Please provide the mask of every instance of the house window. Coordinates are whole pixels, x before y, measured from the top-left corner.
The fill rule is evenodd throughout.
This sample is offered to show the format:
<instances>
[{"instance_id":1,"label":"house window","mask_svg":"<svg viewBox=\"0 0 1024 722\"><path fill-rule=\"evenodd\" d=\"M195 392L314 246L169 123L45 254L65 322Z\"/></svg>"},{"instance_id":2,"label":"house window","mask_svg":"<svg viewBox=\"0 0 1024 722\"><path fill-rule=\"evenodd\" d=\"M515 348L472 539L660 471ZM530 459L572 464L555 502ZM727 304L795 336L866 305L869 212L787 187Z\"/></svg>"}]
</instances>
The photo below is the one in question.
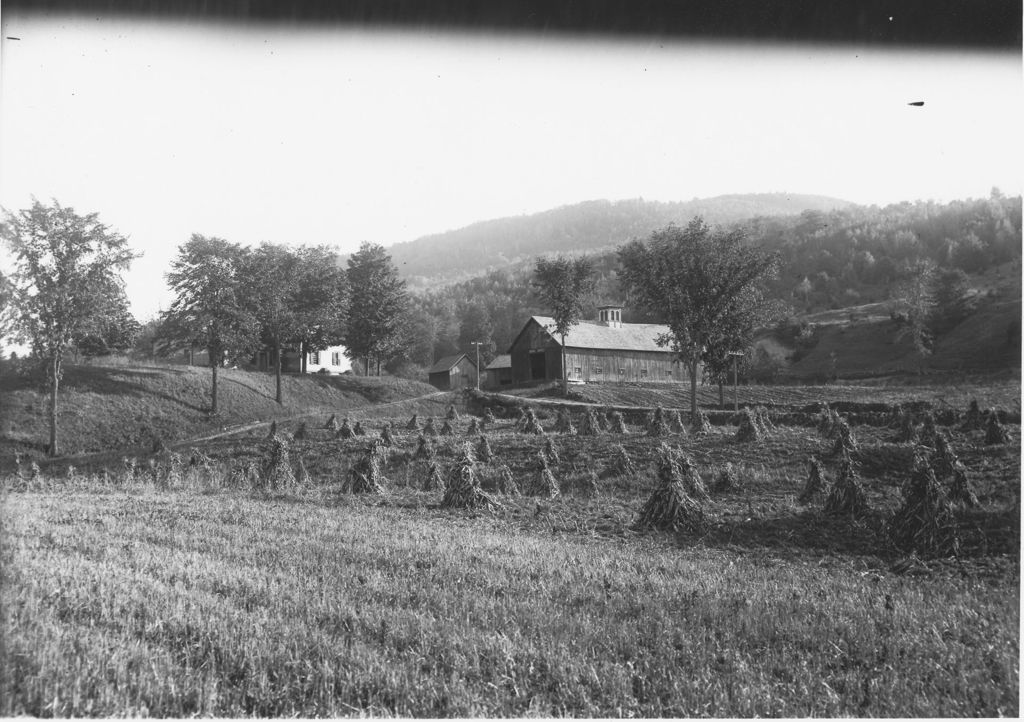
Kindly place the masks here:
<instances>
[{"instance_id":1,"label":"house window","mask_svg":"<svg viewBox=\"0 0 1024 722\"><path fill-rule=\"evenodd\" d=\"M331 361L332 366L340 366L341 364L340 356L341 356L340 352L332 352L332 356Z\"/></svg>"},{"instance_id":2,"label":"house window","mask_svg":"<svg viewBox=\"0 0 1024 722\"><path fill-rule=\"evenodd\" d=\"M318 351L311 352L310 362L315 365L320 365L320 352Z\"/></svg>"},{"instance_id":3,"label":"house window","mask_svg":"<svg viewBox=\"0 0 1024 722\"><path fill-rule=\"evenodd\" d=\"M646 368L642 368L641 370L640 368L640 377L647 377L647 370Z\"/></svg>"}]
</instances>

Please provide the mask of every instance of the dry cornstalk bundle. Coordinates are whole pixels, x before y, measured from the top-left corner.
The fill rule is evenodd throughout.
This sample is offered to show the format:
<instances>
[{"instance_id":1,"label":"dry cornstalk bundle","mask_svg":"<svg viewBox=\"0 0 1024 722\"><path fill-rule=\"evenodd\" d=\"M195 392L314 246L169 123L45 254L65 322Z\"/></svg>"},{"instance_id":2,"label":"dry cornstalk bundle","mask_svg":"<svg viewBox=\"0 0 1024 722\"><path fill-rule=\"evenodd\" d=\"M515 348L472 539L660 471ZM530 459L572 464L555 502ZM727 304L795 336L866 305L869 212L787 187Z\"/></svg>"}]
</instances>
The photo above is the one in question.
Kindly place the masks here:
<instances>
[{"instance_id":1,"label":"dry cornstalk bundle","mask_svg":"<svg viewBox=\"0 0 1024 722\"><path fill-rule=\"evenodd\" d=\"M433 417L428 417L428 418L423 428L423 434L427 436L436 437L438 434L434 421Z\"/></svg>"},{"instance_id":2,"label":"dry cornstalk bundle","mask_svg":"<svg viewBox=\"0 0 1024 722\"><path fill-rule=\"evenodd\" d=\"M477 448L477 455L480 461L487 463L491 461L494 456L488 440L485 436L481 435L479 441Z\"/></svg>"},{"instance_id":3,"label":"dry cornstalk bundle","mask_svg":"<svg viewBox=\"0 0 1024 722\"><path fill-rule=\"evenodd\" d=\"M447 409L445 418L450 421L459 420L459 415L457 411L453 405L449 405Z\"/></svg>"},{"instance_id":4,"label":"dry cornstalk bundle","mask_svg":"<svg viewBox=\"0 0 1024 722\"><path fill-rule=\"evenodd\" d=\"M631 476L636 474L637 468L623 445L616 445L615 450L606 467L606 474L613 475Z\"/></svg>"},{"instance_id":5,"label":"dry cornstalk bundle","mask_svg":"<svg viewBox=\"0 0 1024 722\"><path fill-rule=\"evenodd\" d=\"M523 406L516 406L516 417L512 427L517 431L522 431L522 427L525 425L527 417L527 407Z\"/></svg>"},{"instance_id":6,"label":"dry cornstalk bundle","mask_svg":"<svg viewBox=\"0 0 1024 722\"><path fill-rule=\"evenodd\" d=\"M484 424L493 424L496 420L496 419L490 407L484 409L483 419Z\"/></svg>"},{"instance_id":7,"label":"dry cornstalk bundle","mask_svg":"<svg viewBox=\"0 0 1024 722\"><path fill-rule=\"evenodd\" d=\"M390 423L385 423L381 430L380 437L380 441L386 446L390 447L394 445L394 438L392 434Z\"/></svg>"},{"instance_id":8,"label":"dry cornstalk bundle","mask_svg":"<svg viewBox=\"0 0 1024 722\"><path fill-rule=\"evenodd\" d=\"M39 465L35 460L32 460L29 468L29 481L35 483L41 482L45 479Z\"/></svg>"},{"instance_id":9,"label":"dry cornstalk bundle","mask_svg":"<svg viewBox=\"0 0 1024 722\"><path fill-rule=\"evenodd\" d=\"M542 452L538 454L538 467L536 473L530 477L528 488L523 491L528 495L552 498L558 497L560 492L558 485L550 468L547 456Z\"/></svg>"},{"instance_id":10,"label":"dry cornstalk bundle","mask_svg":"<svg viewBox=\"0 0 1024 722\"><path fill-rule=\"evenodd\" d=\"M591 468L586 472L584 474L580 480L579 488L582 493L588 496L593 496L597 495L599 491L598 476L595 470Z\"/></svg>"},{"instance_id":11,"label":"dry cornstalk bundle","mask_svg":"<svg viewBox=\"0 0 1024 722\"><path fill-rule=\"evenodd\" d=\"M613 411L610 416L609 423L610 430L614 433L619 434L626 434L627 431L623 416L620 411Z\"/></svg>"},{"instance_id":12,"label":"dry cornstalk bundle","mask_svg":"<svg viewBox=\"0 0 1024 722\"><path fill-rule=\"evenodd\" d=\"M715 478L713 489L716 492L721 492L733 490L739 487L739 478L732 463L726 463L719 473Z\"/></svg>"},{"instance_id":13,"label":"dry cornstalk bundle","mask_svg":"<svg viewBox=\"0 0 1024 722\"><path fill-rule=\"evenodd\" d=\"M268 434L266 438L269 440L277 436L277 424L276 420L272 420L272 422L269 428Z\"/></svg>"},{"instance_id":14,"label":"dry cornstalk bundle","mask_svg":"<svg viewBox=\"0 0 1024 722\"><path fill-rule=\"evenodd\" d=\"M682 481L686 490L690 496L699 501L708 500L710 496L701 478L691 457L685 453L677 452L673 452L677 461Z\"/></svg>"},{"instance_id":15,"label":"dry cornstalk bundle","mask_svg":"<svg viewBox=\"0 0 1024 722\"><path fill-rule=\"evenodd\" d=\"M264 488L277 489L285 489L290 487L296 482L291 466L289 456L289 446L287 440L280 436L276 436L269 440L263 455L261 473L261 483Z\"/></svg>"},{"instance_id":16,"label":"dry cornstalk bundle","mask_svg":"<svg viewBox=\"0 0 1024 722\"><path fill-rule=\"evenodd\" d=\"M902 408L898 422L898 431L895 440L900 443L917 443L919 437L918 430L914 421L912 414Z\"/></svg>"},{"instance_id":17,"label":"dry cornstalk bundle","mask_svg":"<svg viewBox=\"0 0 1024 722\"><path fill-rule=\"evenodd\" d=\"M901 428L905 414L904 408L901 404L897 403L892 406L890 411L886 426L890 428Z\"/></svg>"},{"instance_id":18,"label":"dry cornstalk bundle","mask_svg":"<svg viewBox=\"0 0 1024 722\"><path fill-rule=\"evenodd\" d=\"M913 551L921 555L945 556L958 553L959 547L959 535L950 501L941 490L926 457L922 455L917 458L914 470L903 505L892 518L889 528L893 543L900 549Z\"/></svg>"},{"instance_id":19,"label":"dry cornstalk bundle","mask_svg":"<svg viewBox=\"0 0 1024 722\"><path fill-rule=\"evenodd\" d=\"M367 453L356 462L350 470L346 485L342 490L352 493L359 493L382 494L384 490L384 485L387 481L383 473L384 458L382 452L384 448L379 440L375 440L368 449Z\"/></svg>"},{"instance_id":20,"label":"dry cornstalk bundle","mask_svg":"<svg viewBox=\"0 0 1024 722\"><path fill-rule=\"evenodd\" d=\"M680 434L685 433L685 428L683 424L678 410L671 410L667 412L667 418L666 420L670 431L675 434Z\"/></svg>"},{"instance_id":21,"label":"dry cornstalk bundle","mask_svg":"<svg viewBox=\"0 0 1024 722\"><path fill-rule=\"evenodd\" d=\"M839 417L833 428L833 433L834 443L832 451L832 456L840 456L852 454L857 451L858 447L856 440L849 425L846 420Z\"/></svg>"},{"instance_id":22,"label":"dry cornstalk bundle","mask_svg":"<svg viewBox=\"0 0 1024 722\"><path fill-rule=\"evenodd\" d=\"M647 426L647 436L654 437L660 437L668 435L670 432L669 426L666 422L664 410L659 406L656 407L650 420Z\"/></svg>"},{"instance_id":23,"label":"dry cornstalk bundle","mask_svg":"<svg viewBox=\"0 0 1024 722\"><path fill-rule=\"evenodd\" d=\"M849 455L844 455L841 459L835 481L829 490L822 509L826 514L838 516L843 515L860 516L868 510L866 496Z\"/></svg>"},{"instance_id":24,"label":"dry cornstalk bundle","mask_svg":"<svg viewBox=\"0 0 1024 722\"><path fill-rule=\"evenodd\" d=\"M577 430L572 421L571 415L563 408L558 410L554 427L554 431L566 435L577 435Z\"/></svg>"},{"instance_id":25,"label":"dry cornstalk bundle","mask_svg":"<svg viewBox=\"0 0 1024 722\"><path fill-rule=\"evenodd\" d=\"M967 469L963 463L958 460L954 463L951 473L952 479L949 488L948 497L951 502L962 506L975 507L979 506L979 500L968 479L967 474Z\"/></svg>"},{"instance_id":26,"label":"dry cornstalk bundle","mask_svg":"<svg viewBox=\"0 0 1024 722\"><path fill-rule=\"evenodd\" d=\"M971 431L983 429L984 424L984 419L978 403L976 399L972 399L965 414L961 429L965 431Z\"/></svg>"},{"instance_id":27,"label":"dry cornstalk bundle","mask_svg":"<svg viewBox=\"0 0 1024 722\"><path fill-rule=\"evenodd\" d=\"M407 423L405 429L412 431L416 431L420 430L420 427L417 414L413 414L409 421Z\"/></svg>"},{"instance_id":28,"label":"dry cornstalk bundle","mask_svg":"<svg viewBox=\"0 0 1024 722\"><path fill-rule=\"evenodd\" d=\"M138 465L135 457L122 457L122 473L125 481L130 482L134 481L138 472Z\"/></svg>"},{"instance_id":29,"label":"dry cornstalk bundle","mask_svg":"<svg viewBox=\"0 0 1024 722\"><path fill-rule=\"evenodd\" d=\"M699 435L708 434L711 430L711 425L709 419L702 409L698 407L695 415L692 419L691 428L692 432Z\"/></svg>"},{"instance_id":30,"label":"dry cornstalk bundle","mask_svg":"<svg viewBox=\"0 0 1024 722\"><path fill-rule=\"evenodd\" d=\"M261 487L260 472L256 459L249 458L236 461L230 468L228 474L228 485L235 488L254 489Z\"/></svg>"},{"instance_id":31,"label":"dry cornstalk bundle","mask_svg":"<svg viewBox=\"0 0 1024 722\"><path fill-rule=\"evenodd\" d=\"M931 411L926 411L923 415L923 421L920 436L920 441L924 446L935 447L937 434L936 421L934 415Z\"/></svg>"},{"instance_id":32,"label":"dry cornstalk bundle","mask_svg":"<svg viewBox=\"0 0 1024 722\"><path fill-rule=\"evenodd\" d=\"M300 486L304 486L307 487L311 485L312 480L307 468L301 455L297 454L297 461L294 476Z\"/></svg>"},{"instance_id":33,"label":"dry cornstalk bundle","mask_svg":"<svg viewBox=\"0 0 1024 722\"><path fill-rule=\"evenodd\" d=\"M434 456L434 451L427 438L421 432L417 441L417 447L413 455L413 458L420 459L430 458Z\"/></svg>"},{"instance_id":34,"label":"dry cornstalk bundle","mask_svg":"<svg viewBox=\"0 0 1024 722\"><path fill-rule=\"evenodd\" d=\"M941 480L952 474L955 465L959 463L959 459L946 435L941 433L937 433L935 438L934 451L931 457L931 465L935 474L937 479Z\"/></svg>"},{"instance_id":35,"label":"dry cornstalk bundle","mask_svg":"<svg viewBox=\"0 0 1024 722\"><path fill-rule=\"evenodd\" d=\"M587 406L580 424L578 433L582 436L595 436L600 434L601 430L593 407Z\"/></svg>"},{"instance_id":36,"label":"dry cornstalk bundle","mask_svg":"<svg viewBox=\"0 0 1024 722\"><path fill-rule=\"evenodd\" d=\"M749 407L745 407L740 413L739 423L735 439L741 442L762 441L762 431L753 413Z\"/></svg>"},{"instance_id":37,"label":"dry cornstalk bundle","mask_svg":"<svg viewBox=\"0 0 1024 722\"><path fill-rule=\"evenodd\" d=\"M522 432L527 434L540 435L544 435L545 432L532 408L527 408L525 414L522 426Z\"/></svg>"},{"instance_id":38,"label":"dry cornstalk bundle","mask_svg":"<svg viewBox=\"0 0 1024 722\"><path fill-rule=\"evenodd\" d=\"M439 464L435 458L431 458L428 462L422 486L422 491L430 491L435 490L444 491L446 487L445 480Z\"/></svg>"},{"instance_id":39,"label":"dry cornstalk bundle","mask_svg":"<svg viewBox=\"0 0 1024 722\"><path fill-rule=\"evenodd\" d=\"M480 432L480 425L479 420L475 417L473 417L467 429L466 434L470 436L477 436Z\"/></svg>"},{"instance_id":40,"label":"dry cornstalk bundle","mask_svg":"<svg viewBox=\"0 0 1024 722\"><path fill-rule=\"evenodd\" d=\"M197 448L190 449L189 464L190 467L201 467L205 469L210 469L213 464L213 459Z\"/></svg>"},{"instance_id":41,"label":"dry cornstalk bundle","mask_svg":"<svg viewBox=\"0 0 1024 722\"><path fill-rule=\"evenodd\" d=\"M441 427L440 432L440 436L455 436L455 431L450 420L446 418Z\"/></svg>"},{"instance_id":42,"label":"dry cornstalk bundle","mask_svg":"<svg viewBox=\"0 0 1024 722\"><path fill-rule=\"evenodd\" d=\"M755 421L759 426L763 436L768 436L771 432L775 430L775 425L771 420L769 412L767 408L763 406L758 406L753 409L753 413Z\"/></svg>"},{"instance_id":43,"label":"dry cornstalk bundle","mask_svg":"<svg viewBox=\"0 0 1024 722\"><path fill-rule=\"evenodd\" d=\"M698 533L706 527L706 517L703 508L699 502L689 495L683 480L678 461L673 451L662 443L658 460L658 487L641 509L635 526L640 529L651 528Z\"/></svg>"},{"instance_id":44,"label":"dry cornstalk bundle","mask_svg":"<svg viewBox=\"0 0 1024 722\"><path fill-rule=\"evenodd\" d=\"M301 440L306 438L307 434L307 427L305 422L300 422L299 426L293 434L292 437L295 440Z\"/></svg>"},{"instance_id":45,"label":"dry cornstalk bundle","mask_svg":"<svg viewBox=\"0 0 1024 722\"><path fill-rule=\"evenodd\" d=\"M817 422L817 429L820 434L826 438L832 438L834 425L836 424L839 418L838 414L826 403L823 408Z\"/></svg>"},{"instance_id":46,"label":"dry cornstalk bundle","mask_svg":"<svg viewBox=\"0 0 1024 722\"><path fill-rule=\"evenodd\" d=\"M154 434L153 441L151 447L151 452L154 454L161 454L167 451L167 448L161 436Z\"/></svg>"},{"instance_id":47,"label":"dry cornstalk bundle","mask_svg":"<svg viewBox=\"0 0 1024 722\"><path fill-rule=\"evenodd\" d=\"M997 412L993 409L988 409L987 414L988 418L986 428L985 444L989 445L1004 444L1009 441L1009 434L1003 425L1000 423Z\"/></svg>"},{"instance_id":48,"label":"dry cornstalk bundle","mask_svg":"<svg viewBox=\"0 0 1024 722\"><path fill-rule=\"evenodd\" d=\"M348 418L344 418L341 425L338 430L337 436L343 439L347 439L352 438L354 434L349 422Z\"/></svg>"},{"instance_id":49,"label":"dry cornstalk bundle","mask_svg":"<svg viewBox=\"0 0 1024 722\"><path fill-rule=\"evenodd\" d=\"M559 452L552 439L548 437L545 442L542 454L551 462L557 464L561 463Z\"/></svg>"},{"instance_id":50,"label":"dry cornstalk bundle","mask_svg":"<svg viewBox=\"0 0 1024 722\"><path fill-rule=\"evenodd\" d=\"M521 493L518 485L515 480L510 468L506 465L502 464L495 470L494 475L496 487L501 494L509 496L519 496Z\"/></svg>"},{"instance_id":51,"label":"dry cornstalk bundle","mask_svg":"<svg viewBox=\"0 0 1024 722\"><path fill-rule=\"evenodd\" d=\"M324 425L323 429L336 433L339 429L340 428L336 418L336 414L332 414Z\"/></svg>"},{"instance_id":52,"label":"dry cornstalk bundle","mask_svg":"<svg viewBox=\"0 0 1024 722\"><path fill-rule=\"evenodd\" d=\"M822 472L820 463L816 457L810 456L809 463L808 477L803 490L798 499L799 504L808 504L825 492L825 481Z\"/></svg>"},{"instance_id":53,"label":"dry cornstalk bundle","mask_svg":"<svg viewBox=\"0 0 1024 722\"><path fill-rule=\"evenodd\" d=\"M598 427L601 432L610 431L610 417L611 411L606 407L597 413L596 412Z\"/></svg>"},{"instance_id":54,"label":"dry cornstalk bundle","mask_svg":"<svg viewBox=\"0 0 1024 722\"><path fill-rule=\"evenodd\" d=\"M461 458L452 467L449 472L446 489L442 502L442 507L453 508L473 508L481 506L495 507L500 505L495 499L481 489L477 474L471 445L466 443Z\"/></svg>"},{"instance_id":55,"label":"dry cornstalk bundle","mask_svg":"<svg viewBox=\"0 0 1024 722\"><path fill-rule=\"evenodd\" d=\"M362 436L366 433L361 424L361 421L357 420L352 430L353 436Z\"/></svg>"}]
</instances>

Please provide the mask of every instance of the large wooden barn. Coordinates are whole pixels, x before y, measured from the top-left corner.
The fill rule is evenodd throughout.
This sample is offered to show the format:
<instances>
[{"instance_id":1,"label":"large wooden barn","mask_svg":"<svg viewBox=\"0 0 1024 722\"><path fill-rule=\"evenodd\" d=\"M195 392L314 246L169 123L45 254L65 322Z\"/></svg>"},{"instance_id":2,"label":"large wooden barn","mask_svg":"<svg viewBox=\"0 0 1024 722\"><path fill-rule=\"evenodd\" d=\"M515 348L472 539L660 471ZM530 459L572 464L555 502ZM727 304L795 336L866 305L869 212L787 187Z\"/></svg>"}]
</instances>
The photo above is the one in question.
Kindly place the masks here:
<instances>
[{"instance_id":1,"label":"large wooden barn","mask_svg":"<svg viewBox=\"0 0 1024 722\"><path fill-rule=\"evenodd\" d=\"M686 371L670 350L657 344L656 337L668 331L668 327L660 324L630 324L621 322L621 306L604 306L599 309L597 321L583 321L572 328L565 338L567 377L570 382L593 383L647 382L658 383L680 382L687 379ZM513 342L509 350L513 383L517 384L562 379L561 339L554 331L554 319L544 316L532 316Z\"/></svg>"}]
</instances>

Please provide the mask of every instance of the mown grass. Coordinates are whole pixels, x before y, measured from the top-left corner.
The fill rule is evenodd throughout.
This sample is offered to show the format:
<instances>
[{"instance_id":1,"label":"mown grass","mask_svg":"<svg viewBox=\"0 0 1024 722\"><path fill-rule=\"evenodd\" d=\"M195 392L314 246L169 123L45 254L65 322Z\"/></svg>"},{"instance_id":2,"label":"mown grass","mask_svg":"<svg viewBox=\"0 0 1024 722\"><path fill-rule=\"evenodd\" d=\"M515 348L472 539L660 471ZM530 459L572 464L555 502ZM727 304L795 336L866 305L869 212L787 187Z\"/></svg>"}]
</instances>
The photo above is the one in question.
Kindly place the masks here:
<instances>
[{"instance_id":1,"label":"mown grass","mask_svg":"<svg viewBox=\"0 0 1024 722\"><path fill-rule=\"evenodd\" d=\"M770 554L742 555L709 548L678 549L657 536L617 543L517 532L496 519L431 510L413 515L402 509L349 498L327 507L302 498L254 499L241 494L115 493L12 495L4 519L5 715L331 716L358 713L427 716L696 716L993 716L1017 714L1018 600L1014 579L900 577L853 561L773 558Z\"/></svg>"},{"instance_id":2,"label":"mown grass","mask_svg":"<svg viewBox=\"0 0 1024 722\"><path fill-rule=\"evenodd\" d=\"M116 468L104 477L45 478L4 499L2 543L5 658L1 715L328 716L360 714L422 716L997 716L1019 712L1019 427L1008 445L986 447L978 433L950 430L982 505L958 514L965 540L960 558L906 565L886 541L885 523L898 503L905 470L865 465L864 484L873 513L861 520L835 519L796 503L810 453L823 455L829 444L807 428L779 428L763 443L736 443L730 427L716 427L707 437L671 436L666 441L691 453L706 481L726 462L735 464L741 485L707 502L713 525L700 537L638 532L631 525L655 483L649 465L659 442L632 426L626 436L554 437L561 460L552 466L563 490L560 498L503 497L493 513L440 509L440 491L420 491L421 463L409 460L416 436L396 417L398 445L384 470L390 479L385 496L361 497L338 493L345 475L370 438L294 440L292 462L301 457L313 478L309 485L274 494L226 487L221 465L261 455L265 431L202 446L216 461L209 472L194 469L168 484L124 477ZM486 430L496 455L519 479L531 473L544 438L516 434L505 419ZM862 459L894 452L886 429L856 427ZM603 473L616 444L622 443L641 469L632 477ZM466 436L437 440L439 459L450 462ZM592 469L601 475L596 495L580 483ZM367 423L373 436L383 420Z\"/></svg>"},{"instance_id":3,"label":"mown grass","mask_svg":"<svg viewBox=\"0 0 1024 722\"><path fill-rule=\"evenodd\" d=\"M276 404L273 374L225 369L219 372L219 416L209 415L211 370L197 367L149 368L90 366L68 366L62 383L58 416L61 448L64 454L77 454L150 444L155 435L169 442L252 421L305 414L347 411L420 396L437 391L427 384L390 377L370 378L352 376L286 375L283 379L284 404ZM0 452L6 458L18 452L41 457L48 439L47 394L36 382L5 371L0 374Z\"/></svg>"}]
</instances>

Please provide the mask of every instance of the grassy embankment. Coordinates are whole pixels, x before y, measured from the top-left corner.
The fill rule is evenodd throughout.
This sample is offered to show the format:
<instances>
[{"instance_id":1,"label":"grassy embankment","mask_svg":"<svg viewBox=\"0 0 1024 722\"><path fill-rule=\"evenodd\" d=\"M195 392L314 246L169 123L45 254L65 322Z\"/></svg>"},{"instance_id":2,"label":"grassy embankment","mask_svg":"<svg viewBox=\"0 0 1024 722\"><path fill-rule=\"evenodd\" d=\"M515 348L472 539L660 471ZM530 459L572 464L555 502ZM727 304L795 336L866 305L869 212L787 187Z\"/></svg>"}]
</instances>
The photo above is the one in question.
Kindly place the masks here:
<instances>
[{"instance_id":1,"label":"grassy embankment","mask_svg":"<svg viewBox=\"0 0 1024 722\"><path fill-rule=\"evenodd\" d=\"M437 390L427 384L395 378L367 378L351 376L287 375L283 378L283 404L276 404L273 374L228 370L220 370L219 397L220 413L216 418L209 415L211 372L204 367L69 366L62 381L58 419L61 447L64 454L89 453L151 444L156 435L167 443L254 421L321 413L356 414L363 408L431 394ZM47 394L37 383L9 373L0 374L0 456L11 457L15 451L41 457L48 439Z\"/></svg>"},{"instance_id":2,"label":"grassy embankment","mask_svg":"<svg viewBox=\"0 0 1024 722\"><path fill-rule=\"evenodd\" d=\"M956 513L964 542L959 560L904 564L886 541L885 524L900 501L905 447L890 443L891 430L858 426L859 460L871 512L859 519L834 518L796 502L810 453L826 456L829 444L806 428L777 428L765 442L736 443L731 428L715 428L704 438L676 434L666 440L690 452L708 483L726 461L734 464L741 484L705 503L713 523L700 538L636 532L630 526L655 483L648 465L659 442L632 426L626 436L555 437L561 460L552 466L563 492L555 501L503 495L494 513L442 510L439 491L420 491L425 462L410 460L416 433L401 430L385 471L391 481L383 498L339 494L342 480L368 440L293 440L292 461L303 460L313 479L296 490L272 495L224 486L223 466L260 455L260 433L203 446L216 460L213 472L158 486L146 480L44 480L6 498L3 537L6 658L0 714L300 715L389 714L432 716L586 715L591 716L989 716L1017 714L1019 686L1019 427L1013 426L1010 444L985 446L979 433L949 429L981 504ZM499 421L488 432L498 464L507 464L520 481L533 472L544 438L512 433L510 421ZM635 475L604 472L616 443L622 443L641 468ZM465 437L466 419L456 422L461 436L438 441L438 459L450 463ZM602 472L596 492L585 484L591 469Z\"/></svg>"}]
</instances>

